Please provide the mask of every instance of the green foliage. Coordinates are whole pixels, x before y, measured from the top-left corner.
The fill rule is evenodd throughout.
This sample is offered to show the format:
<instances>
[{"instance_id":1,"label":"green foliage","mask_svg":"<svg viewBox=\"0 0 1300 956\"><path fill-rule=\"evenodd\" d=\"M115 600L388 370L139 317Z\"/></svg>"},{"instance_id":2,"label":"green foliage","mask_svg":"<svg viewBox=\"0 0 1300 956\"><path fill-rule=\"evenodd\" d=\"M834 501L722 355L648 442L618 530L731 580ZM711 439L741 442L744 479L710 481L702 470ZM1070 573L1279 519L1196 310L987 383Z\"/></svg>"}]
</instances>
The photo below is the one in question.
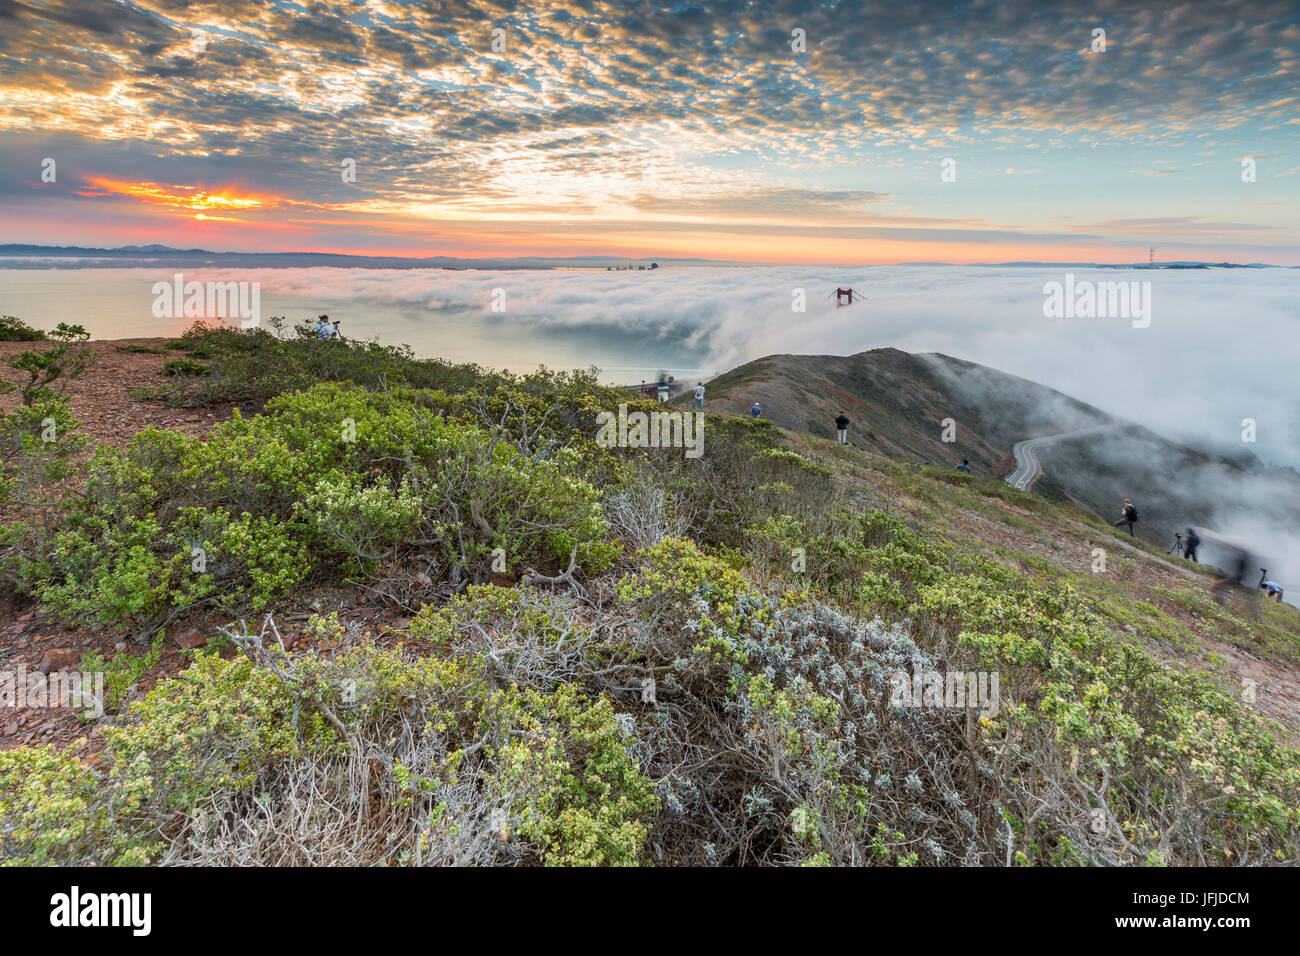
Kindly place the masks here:
<instances>
[{"instance_id":1,"label":"green foliage","mask_svg":"<svg viewBox=\"0 0 1300 956\"><path fill-rule=\"evenodd\" d=\"M157 664L161 654L165 633L160 631L155 637L149 650L143 654L134 655L122 650L108 661L96 651L84 655L79 666L83 673L102 672L104 676L105 696L104 706L106 710L115 712L121 707L127 696L143 675Z\"/></svg>"},{"instance_id":2,"label":"green foliage","mask_svg":"<svg viewBox=\"0 0 1300 956\"><path fill-rule=\"evenodd\" d=\"M201 362L197 362L187 359L178 359L165 362L163 368L163 374L170 376L200 376L208 374L211 367Z\"/></svg>"},{"instance_id":3,"label":"green foliage","mask_svg":"<svg viewBox=\"0 0 1300 956\"><path fill-rule=\"evenodd\" d=\"M812 587L850 607L861 607L886 619L897 619L905 615L913 595L937 579L948 559L947 549L907 528L898 517L873 510L858 515L840 507L829 521L815 522L789 516L771 517L748 532L755 559L768 567L785 586ZM804 570L791 567L791 555L797 549L803 549Z\"/></svg>"},{"instance_id":4,"label":"green foliage","mask_svg":"<svg viewBox=\"0 0 1300 956\"><path fill-rule=\"evenodd\" d=\"M96 359L95 353L84 344L89 338L89 332L79 325L70 325L60 322L55 329L43 337L54 344L44 351L25 351L8 361L12 368L27 373L28 379L18 385L23 404L29 407L52 398L61 397L70 381L82 375ZM48 387L56 381L60 383L57 393Z\"/></svg>"},{"instance_id":5,"label":"green foliage","mask_svg":"<svg viewBox=\"0 0 1300 956\"><path fill-rule=\"evenodd\" d=\"M541 862L560 865L638 864L656 803L649 784L627 751L627 740L607 700L591 700L571 686L548 693L510 689L489 693L480 679L453 662L403 659L400 653L363 644L330 659L312 654L291 657L278 649L259 664L246 656L228 661L200 651L191 667L130 706L119 725L110 728L101 768L81 765L69 752L48 749L0 752L0 813L7 822L0 836L8 863L137 864L154 861L165 848L158 829L166 822L170 834L203 831L205 810L215 799L255 818L265 811L255 797L309 765L345 780L350 763L415 727L455 742L438 765L413 768L398 762L370 784L389 801L406 806L468 775L472 763L484 797L505 793L515 835ZM420 838L412 831L378 834L383 844Z\"/></svg>"},{"instance_id":6,"label":"green foliage","mask_svg":"<svg viewBox=\"0 0 1300 956\"><path fill-rule=\"evenodd\" d=\"M607 699L589 702L573 687L565 684L549 695L535 691L499 693L488 701L489 729L497 743L488 752L498 768L497 779L504 791L530 794L512 806L520 836L540 846L547 865L637 865L650 828L643 819L658 806L651 787L627 751L627 741Z\"/></svg>"},{"instance_id":7,"label":"green foliage","mask_svg":"<svg viewBox=\"0 0 1300 956\"><path fill-rule=\"evenodd\" d=\"M0 845L0 866L35 866L64 865L74 861L82 865L144 865L161 849L161 841L138 830L127 830L119 826L120 801L108 798L94 769L76 758L72 751L45 747L0 750Z\"/></svg>"},{"instance_id":8,"label":"green foliage","mask_svg":"<svg viewBox=\"0 0 1300 956\"><path fill-rule=\"evenodd\" d=\"M446 650L452 649L464 632L475 632L488 621L494 627L514 633L522 632L540 637L542 641L559 643L575 629L568 615L552 606L531 601L531 590L527 588L509 588L492 585L472 585L445 605L426 605L407 625L407 633L413 637L439 645Z\"/></svg>"},{"instance_id":9,"label":"green foliage","mask_svg":"<svg viewBox=\"0 0 1300 956\"><path fill-rule=\"evenodd\" d=\"M31 328L18 317L9 315L1 315L0 320L0 341L8 342L19 341L42 341L46 340L46 334L39 330Z\"/></svg>"},{"instance_id":10,"label":"green foliage","mask_svg":"<svg viewBox=\"0 0 1300 956\"><path fill-rule=\"evenodd\" d=\"M618 581L617 592L622 600L640 605L642 611L658 626L681 630L691 621L693 630L706 640L695 650L720 654L725 658L744 659L739 644L741 633L740 609L745 599L753 595L753 590L742 574L715 558L702 553L691 540L666 538L644 553L642 568ZM698 605L702 600L708 608L707 614L698 615Z\"/></svg>"},{"instance_id":11,"label":"green foliage","mask_svg":"<svg viewBox=\"0 0 1300 956\"><path fill-rule=\"evenodd\" d=\"M747 548L747 532L771 518L788 516L825 525L828 508L837 498L831 470L786 447L782 433L767 420L710 416L706 417L706 452L700 459L685 459L678 455L645 456L641 472L615 478L625 483L647 482L669 495L671 510L687 524L692 537L707 547Z\"/></svg>"},{"instance_id":12,"label":"green foliage","mask_svg":"<svg viewBox=\"0 0 1300 956\"><path fill-rule=\"evenodd\" d=\"M653 827L655 853L672 862L791 864L1193 865L1289 862L1299 847L1300 759L1209 675L1167 667L1140 644L1187 642L1179 612L1237 642L1295 648L1293 609L1266 607L1250 622L1186 589L1133 593L1089 574L1073 575L1052 553L963 540L947 517L959 508L1037 537L1051 520L1108 533L1073 509L962 474L872 460L869 480L854 485L864 466L858 451L788 441L769 421L710 416L705 458L595 446L595 416L633 398L599 385L593 373L508 374L414 358L405 348L281 336L282 322L251 332L197 325L169 347L185 353L164 392L176 404L249 398L266 402L265 413L218 424L204 440L146 428L124 450L100 449L80 473L75 420L46 386L71 374L28 359L31 401L0 419L4 503L14 515L0 539L0 571L69 619L154 624L185 608L272 610L306 584L428 571L454 598L419 610L406 631L421 652L354 642L334 617L308 625L330 653L296 653L242 634L235 661L199 651L191 668L130 703L130 690L157 661L161 634L149 653L83 658L83 668L106 672L110 708L122 710L97 767L48 748L0 752L0 856L11 862L101 864L196 860L258 861L285 832L321 833L309 855L350 842L331 862L533 862L557 865L641 865ZM902 705L892 698L898 674L981 670L999 677L1001 696L989 710ZM505 555L506 577L581 569L582 587L488 585L495 553ZM303 792L319 794L306 816L268 836L261 822L300 812Z\"/></svg>"},{"instance_id":13,"label":"green foliage","mask_svg":"<svg viewBox=\"0 0 1300 956\"><path fill-rule=\"evenodd\" d=\"M202 440L152 428L139 433L126 450L101 449L91 461L84 494L69 511L54 540L45 574L34 587L46 602L68 616L114 623L157 620L172 610L210 601L230 610L246 606L259 611L313 575L336 567L355 577L369 574L385 563L422 553L434 557L448 572L482 579L489 573L495 548L503 550L507 567L564 570L572 557L586 571L608 567L617 547L602 540L606 528L595 489L578 477L580 462L575 452L562 447L546 458L526 455L496 432L426 414L415 393L375 393L342 384L322 384L306 392L281 395L269 402L265 414L246 419L237 412Z\"/></svg>"},{"instance_id":14,"label":"green foliage","mask_svg":"<svg viewBox=\"0 0 1300 956\"><path fill-rule=\"evenodd\" d=\"M0 417L0 504L8 509L10 518L0 529L0 574L11 584L22 590L29 590L47 567L46 562L58 525L62 508L61 487L77 474L78 462L87 439L77 431L79 425L65 400L47 397L32 405L21 405Z\"/></svg>"}]
</instances>

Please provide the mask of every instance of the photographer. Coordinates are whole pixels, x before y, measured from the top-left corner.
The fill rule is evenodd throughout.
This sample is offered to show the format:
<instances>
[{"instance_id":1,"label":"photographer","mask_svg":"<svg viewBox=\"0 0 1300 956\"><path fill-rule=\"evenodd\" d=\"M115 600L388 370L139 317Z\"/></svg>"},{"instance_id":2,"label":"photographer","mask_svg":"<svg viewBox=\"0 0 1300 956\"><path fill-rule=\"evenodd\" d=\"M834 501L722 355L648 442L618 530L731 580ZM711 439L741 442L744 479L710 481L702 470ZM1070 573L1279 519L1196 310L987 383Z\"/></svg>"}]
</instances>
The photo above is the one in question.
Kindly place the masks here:
<instances>
[{"instance_id":1,"label":"photographer","mask_svg":"<svg viewBox=\"0 0 1300 956\"><path fill-rule=\"evenodd\" d=\"M331 324L327 315L322 314L318 317L318 321L315 330L316 338L323 341L338 337L339 333L337 327L337 322Z\"/></svg>"}]
</instances>

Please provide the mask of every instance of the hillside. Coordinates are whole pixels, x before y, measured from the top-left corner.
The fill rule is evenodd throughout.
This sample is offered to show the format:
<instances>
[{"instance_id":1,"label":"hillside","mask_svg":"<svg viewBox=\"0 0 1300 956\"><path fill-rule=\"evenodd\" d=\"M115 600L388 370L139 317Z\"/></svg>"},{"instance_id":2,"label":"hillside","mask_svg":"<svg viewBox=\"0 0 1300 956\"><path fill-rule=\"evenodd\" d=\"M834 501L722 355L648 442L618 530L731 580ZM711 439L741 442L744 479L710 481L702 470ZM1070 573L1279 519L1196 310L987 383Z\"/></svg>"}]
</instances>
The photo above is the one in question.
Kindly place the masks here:
<instances>
[{"instance_id":1,"label":"hillside","mask_svg":"<svg viewBox=\"0 0 1300 956\"><path fill-rule=\"evenodd\" d=\"M833 438L833 420L842 410L851 420L850 443L869 453L951 468L965 455L980 474L1004 477L1013 470L1012 445L1025 439L1105 425L1097 432L1046 446L1038 453L1044 472L1033 488L1038 494L1079 503L1113 521L1125 497L1139 503L1142 519L1138 532L1150 542L1169 547L1175 533L1190 525L1216 530L1232 538L1249 538L1256 548L1256 560L1281 575L1300 576L1300 476L1290 469L1266 468L1244 450L1234 462L1220 460L1111 415L1046 386L987 367L935 353L913 355L894 349L879 349L848 356L773 355L741 366L708 383L708 407L742 415L758 399L764 416L784 428ZM942 421L950 418L956 423L956 442L944 443ZM1267 514L1252 508L1252 502L1267 502ZM1209 561L1220 556L1207 544Z\"/></svg>"},{"instance_id":2,"label":"hillside","mask_svg":"<svg viewBox=\"0 0 1300 956\"><path fill-rule=\"evenodd\" d=\"M1112 421L1098 410L1035 383L942 355L915 355L895 349L880 349L849 356L772 355L743 365L708 382L708 401L733 414L745 414L756 399L762 405L763 415L781 427L833 439L835 418L842 410L851 420L850 441L864 451L928 464L953 465L964 455L989 474L1008 468L1013 442L1036 435ZM955 420L957 442L943 442L943 420Z\"/></svg>"},{"instance_id":3,"label":"hillside","mask_svg":"<svg viewBox=\"0 0 1300 956\"><path fill-rule=\"evenodd\" d=\"M18 862L197 864L1121 865L1290 862L1298 855L1300 614L1239 589L1214 602L1212 574L1121 534L1078 503L1016 492L988 473L967 476L913 461L927 449L918 422L940 410L938 376L923 380L916 356L884 355L897 395L832 369L844 392L903 421L878 435L895 453L839 446L795 420L790 428L710 409L704 456L595 444L597 414L625 402L647 412L660 407L582 374L507 375L415 357L397 348L200 328L173 342L94 343L99 358L66 392L4 407L6 517L0 562L10 616L0 641L4 670L77 668L105 674L106 713L82 717L66 707L22 708L0 726L0 849ZM954 704L943 684L955 674L982 674L994 696ZM987 462L1010 432L1002 422L984 427ZM787 384L752 381L777 413ZM30 439L45 418L60 423L56 441ZM159 426L123 441L122 423ZM190 374L161 374L178 353Z\"/></svg>"}]
</instances>

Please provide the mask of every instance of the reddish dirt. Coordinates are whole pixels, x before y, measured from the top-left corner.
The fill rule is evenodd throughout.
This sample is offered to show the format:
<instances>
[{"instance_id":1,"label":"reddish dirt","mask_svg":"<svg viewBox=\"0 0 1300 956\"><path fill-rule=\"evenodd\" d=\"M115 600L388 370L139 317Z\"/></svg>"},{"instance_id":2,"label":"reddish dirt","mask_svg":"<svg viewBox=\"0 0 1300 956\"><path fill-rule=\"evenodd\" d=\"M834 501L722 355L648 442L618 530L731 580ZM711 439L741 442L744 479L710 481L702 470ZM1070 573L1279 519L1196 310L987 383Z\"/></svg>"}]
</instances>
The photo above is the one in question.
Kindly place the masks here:
<instances>
[{"instance_id":1,"label":"reddish dirt","mask_svg":"<svg viewBox=\"0 0 1300 956\"><path fill-rule=\"evenodd\" d=\"M155 401L139 401L130 396L137 388L164 384L163 363L186 353L164 350L159 354L121 351L119 347L131 344L161 349L166 339L124 339L90 342L99 359L84 375L67 383L66 395L83 431L95 444L124 447L137 432L150 426L178 431L190 436L205 436L215 423L230 418L233 404L220 404L197 409L174 409ZM110 660L118 653L143 654L149 647L136 633L114 631L105 626L69 627L6 589L0 592L0 675L15 674L21 666L32 676L49 652L55 652L55 669L75 670L86 653L95 652ZM115 720L114 715L83 722L69 707L15 708L0 705L0 749L26 745L78 743L78 748L93 756L102 746L101 730ZM279 620L286 643L300 648L309 642L300 629L313 610L338 610L341 622L357 624L359 634L370 637L398 618L394 611L367 606L364 594L331 590L302 595L302 606ZM158 679L182 671L195 648L203 648L228 618L198 612L167 626L158 665L148 671L137 686L140 694L152 688ZM24 350L45 348L42 343L0 343L0 376L16 384L22 376L8 367L8 360ZM16 393L0 394L0 409L7 411L19 404ZM245 415L258 410L244 405Z\"/></svg>"},{"instance_id":2,"label":"reddish dirt","mask_svg":"<svg viewBox=\"0 0 1300 956\"><path fill-rule=\"evenodd\" d=\"M230 416L233 405L224 404L198 409L172 409L160 402L142 402L131 398L131 393L142 387L157 387L173 380L163 373L164 363L172 359L185 358L187 353L162 349L166 339L122 339L90 342L99 358L85 374L67 383L66 394L75 413L82 423L81 430L99 443L122 448L139 431L150 426L172 429L192 436L205 434L212 424ZM17 385L23 375L7 366L11 358L28 349L43 350L43 343L0 342L0 377ZM20 403L17 393L11 392L0 397L0 410L9 411ZM162 354L124 352L119 349L127 344L160 349ZM56 391L62 383L56 381L52 386Z\"/></svg>"}]
</instances>

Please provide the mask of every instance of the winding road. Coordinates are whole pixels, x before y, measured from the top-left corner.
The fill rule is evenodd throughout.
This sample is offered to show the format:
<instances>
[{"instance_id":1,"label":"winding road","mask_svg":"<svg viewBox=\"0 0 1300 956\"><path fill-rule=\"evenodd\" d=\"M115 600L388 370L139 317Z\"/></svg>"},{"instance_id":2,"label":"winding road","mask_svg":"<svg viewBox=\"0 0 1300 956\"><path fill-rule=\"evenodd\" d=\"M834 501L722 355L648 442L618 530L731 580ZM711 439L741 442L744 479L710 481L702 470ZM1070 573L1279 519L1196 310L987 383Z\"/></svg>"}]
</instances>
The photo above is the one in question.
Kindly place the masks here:
<instances>
[{"instance_id":1,"label":"winding road","mask_svg":"<svg viewBox=\"0 0 1300 956\"><path fill-rule=\"evenodd\" d=\"M1042 469L1034 450L1044 445L1112 428L1112 425L1098 425L1063 433L1024 440L1015 444L1012 451L1018 467L1005 479L1009 485L1023 491L1029 491L1033 483L1042 473Z\"/></svg>"}]
</instances>

